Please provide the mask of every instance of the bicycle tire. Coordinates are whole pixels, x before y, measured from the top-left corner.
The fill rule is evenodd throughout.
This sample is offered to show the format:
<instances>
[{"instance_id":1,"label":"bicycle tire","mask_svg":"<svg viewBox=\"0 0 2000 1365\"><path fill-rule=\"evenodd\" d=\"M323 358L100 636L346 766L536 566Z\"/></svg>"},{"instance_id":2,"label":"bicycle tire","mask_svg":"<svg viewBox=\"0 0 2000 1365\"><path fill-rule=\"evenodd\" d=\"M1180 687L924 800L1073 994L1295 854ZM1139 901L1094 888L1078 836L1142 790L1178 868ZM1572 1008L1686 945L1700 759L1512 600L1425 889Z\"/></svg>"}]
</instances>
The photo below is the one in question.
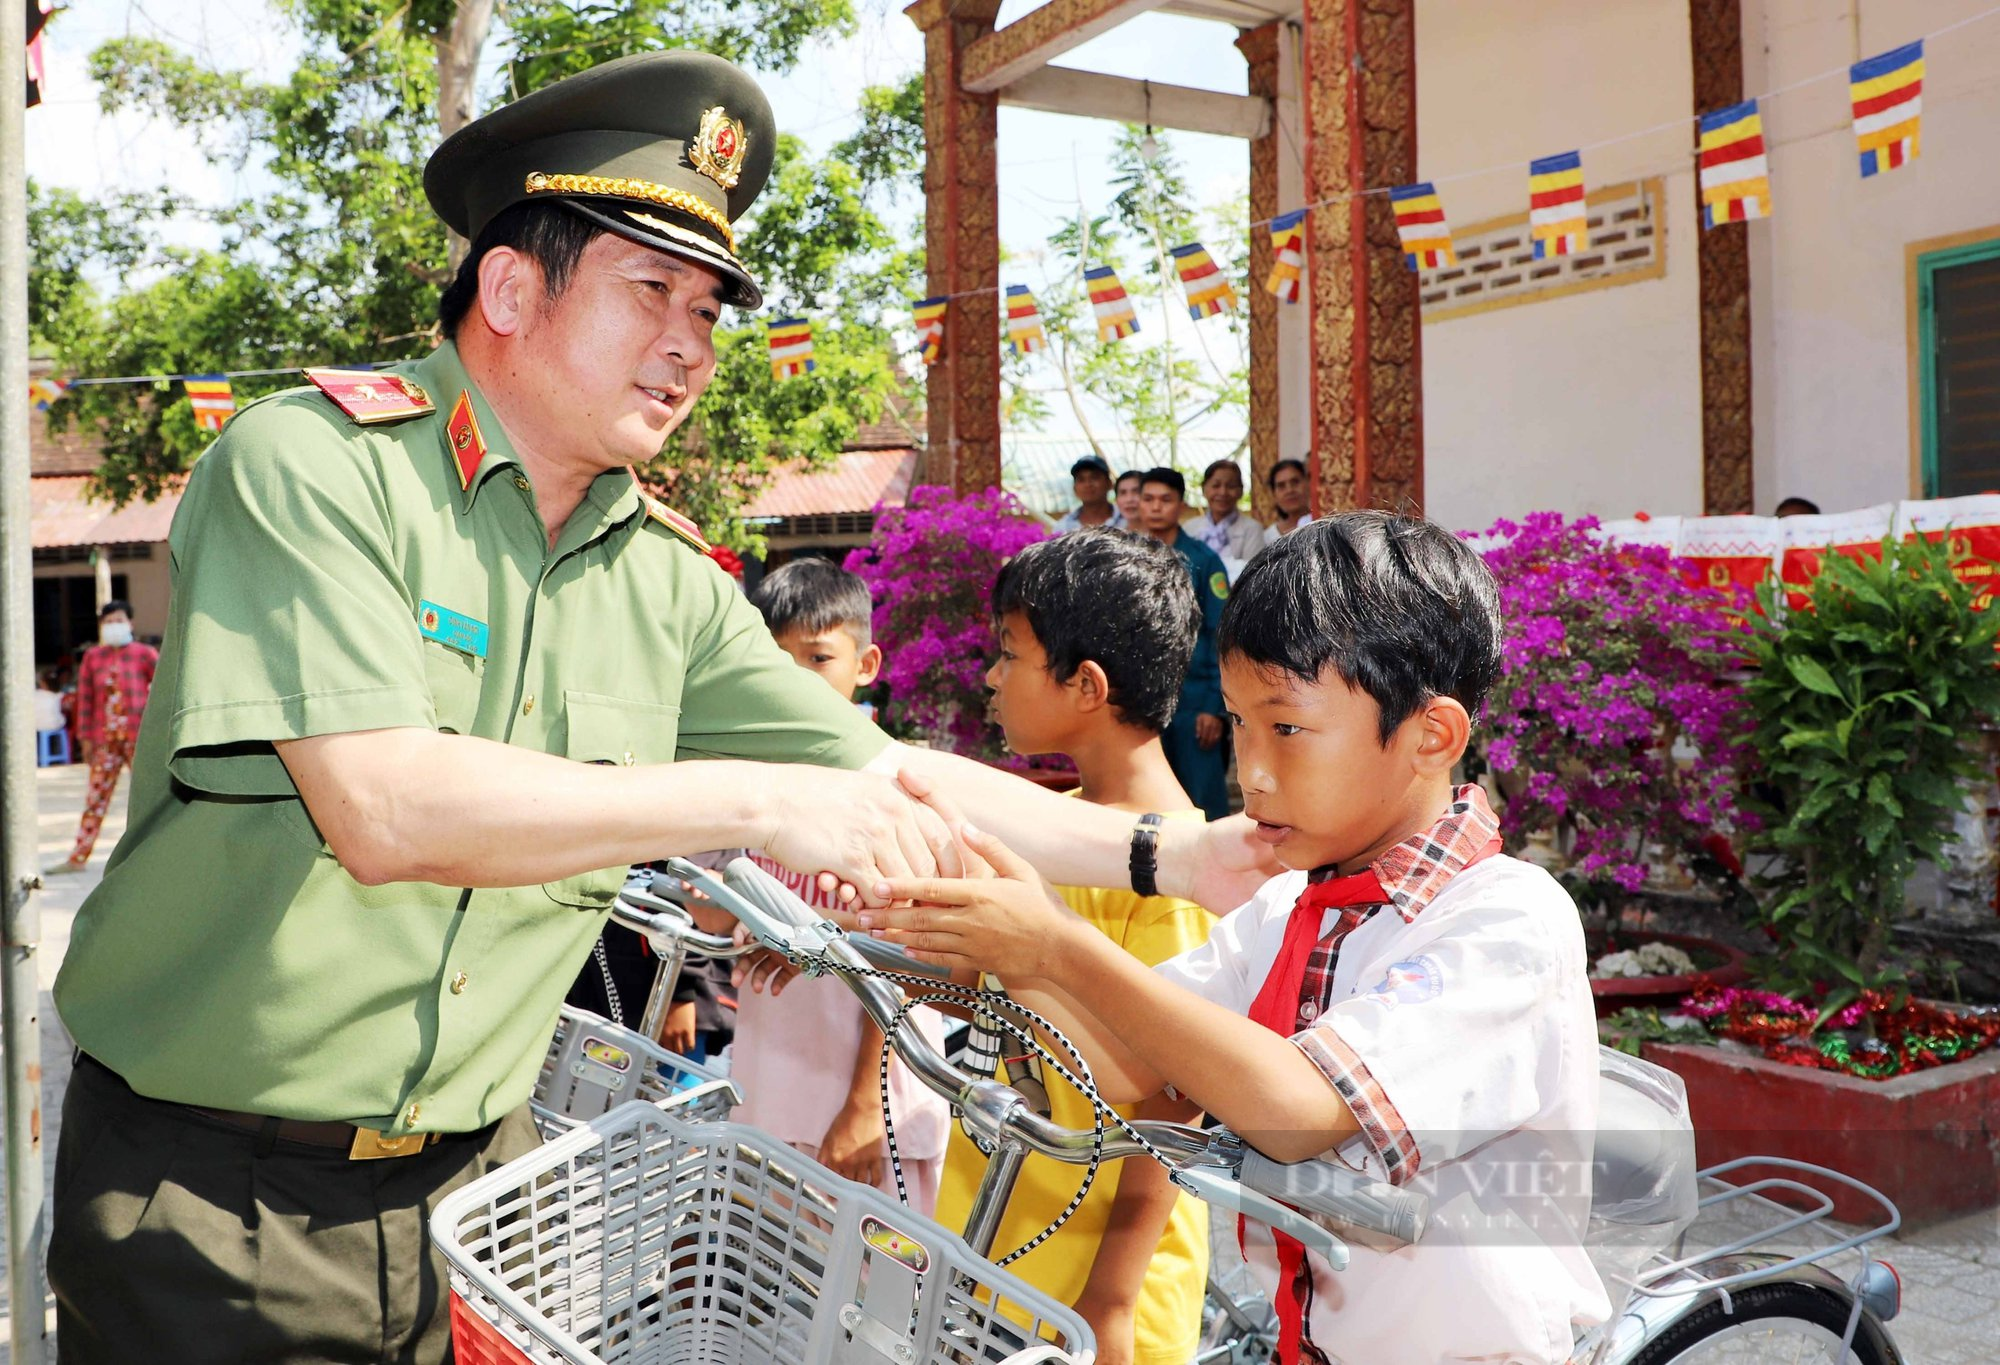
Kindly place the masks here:
<instances>
[{"instance_id":1,"label":"bicycle tire","mask_svg":"<svg viewBox=\"0 0 2000 1365\"><path fill-rule=\"evenodd\" d=\"M1792 1281L1746 1287L1730 1294L1732 1312L1726 1312L1720 1300L1711 1301L1677 1322L1632 1357L1626 1365L1677 1365L1696 1347L1748 1323L1794 1321L1831 1333L1837 1341L1846 1328L1852 1302L1827 1289ZM1857 1328L1850 1358L1856 1365L1898 1365L1900 1359L1880 1322L1864 1310Z\"/></svg>"}]
</instances>

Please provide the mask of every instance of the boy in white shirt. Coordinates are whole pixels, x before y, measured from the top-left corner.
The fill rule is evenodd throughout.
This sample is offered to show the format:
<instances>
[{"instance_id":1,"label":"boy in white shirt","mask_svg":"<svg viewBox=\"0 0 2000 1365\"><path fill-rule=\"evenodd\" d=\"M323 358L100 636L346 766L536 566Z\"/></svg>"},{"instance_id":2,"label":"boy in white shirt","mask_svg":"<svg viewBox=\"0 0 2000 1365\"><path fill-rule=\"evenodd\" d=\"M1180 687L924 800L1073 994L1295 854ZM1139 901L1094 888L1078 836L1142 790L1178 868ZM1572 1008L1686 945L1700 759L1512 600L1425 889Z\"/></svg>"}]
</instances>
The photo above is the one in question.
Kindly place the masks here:
<instances>
[{"instance_id":1,"label":"boy in white shirt","mask_svg":"<svg viewBox=\"0 0 2000 1365\"><path fill-rule=\"evenodd\" d=\"M1334 1159L1431 1196L1432 1216L1420 1245L1384 1251L1357 1244L1343 1273L1255 1224L1243 1229L1244 1246L1280 1310L1280 1362L1415 1365L1448 1360L1558 1365L1569 1357L1573 1328L1604 1316L1606 1297L1583 1249L1597 1085L1596 1037L1580 923L1571 900L1545 872L1500 854L1497 826L1479 789L1450 782L1476 714L1501 665L1497 594L1482 561L1447 531L1419 519L1351 512L1299 529L1262 553L1235 588L1217 640L1246 810L1287 871L1217 926L1208 943L1149 972L1090 933L1010 850L946 813L999 878L897 882L876 889L920 904L862 913L862 924L936 962L998 972L1020 1002L1045 1013L1085 1051L1106 1100L1131 1101L1171 1087L1278 1160ZM1135 840L1135 882L1150 881L1143 840Z\"/></svg>"}]
</instances>

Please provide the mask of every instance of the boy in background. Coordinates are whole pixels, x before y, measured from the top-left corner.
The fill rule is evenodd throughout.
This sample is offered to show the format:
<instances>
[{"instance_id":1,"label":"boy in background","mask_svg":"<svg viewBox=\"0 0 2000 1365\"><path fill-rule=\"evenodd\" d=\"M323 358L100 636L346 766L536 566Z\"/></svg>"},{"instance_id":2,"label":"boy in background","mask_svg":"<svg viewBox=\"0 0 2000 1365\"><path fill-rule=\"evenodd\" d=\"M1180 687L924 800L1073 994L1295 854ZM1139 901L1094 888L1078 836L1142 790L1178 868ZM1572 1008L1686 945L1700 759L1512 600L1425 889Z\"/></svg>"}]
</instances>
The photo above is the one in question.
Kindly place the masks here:
<instances>
[{"instance_id":1,"label":"boy in background","mask_svg":"<svg viewBox=\"0 0 2000 1365\"><path fill-rule=\"evenodd\" d=\"M796 978L780 985L773 981L772 963L746 973L739 990L731 1072L746 1098L733 1117L764 1129L844 1177L894 1192L880 1099L879 1060L884 1037L846 984L834 978ZM872 598L864 581L827 560L795 559L764 578L750 595L779 646L847 698L873 683L881 670L882 650L871 639ZM928 1216L935 1204L949 1118L949 1107L892 1058L890 1065L890 1109L911 1206ZM795 875L754 853L758 864L811 904L833 908L813 879ZM943 1024L934 1009L915 1009L908 1020L942 1050Z\"/></svg>"},{"instance_id":2,"label":"boy in background","mask_svg":"<svg viewBox=\"0 0 2000 1365\"><path fill-rule=\"evenodd\" d=\"M1018 754L1067 753L1079 768L1081 799L1130 811L1201 820L1167 764L1160 736L1170 718L1194 643L1198 614L1183 561L1156 541L1113 531L1083 531L1029 546L1001 570L991 595L999 649L987 679L1009 747ZM1076 1307L1092 1325L1102 1365L1184 1365L1197 1352L1207 1260L1207 1209L1179 1193L1151 1161L1133 1160L1103 1168L1081 1206L1053 1237L1009 1267L1025 1281ZM1062 887L1057 892L1106 950L1148 968L1205 942L1212 919L1190 902L1120 890ZM1058 1215L1078 1189L1079 1169L1029 1154L993 1246L1000 1254L1025 1243ZM951 1133L937 1215L948 1228L963 1228L988 1160L961 1131ZM1088 1100L1052 1073L1043 1074L1055 1123L1087 1129L1094 1119ZM1188 1120L1196 1112L1186 1103L1159 1098L1121 1110L1127 1115Z\"/></svg>"},{"instance_id":3,"label":"boy in background","mask_svg":"<svg viewBox=\"0 0 2000 1365\"><path fill-rule=\"evenodd\" d=\"M1501 666L1498 597L1485 565L1454 535L1425 520L1353 511L1301 528L1259 554L1236 587L1220 633L1223 684L1247 811L1286 872L1218 924L1207 943L1147 972L1048 894L1021 859L945 811L969 847L999 869L1000 879L892 881L877 893L930 902L910 909L865 910L860 921L938 964L1002 973L1017 1001L1050 1017L1087 1055L1106 1100L1137 1100L1172 1086L1276 1160L1332 1159L1430 1196L1432 1221L1418 1246L1386 1251L1351 1242L1348 1268L1338 1273L1296 1242L1251 1224L1244 1247L1279 1312L1279 1361L1401 1365L1478 1361L1558 1365L1569 1358L1573 1330L1609 1311L1583 1244L1596 1113L1597 1041L1580 920L1567 894L1544 870L1499 854L1498 826L1478 787L1451 783L1472 723ZM1143 856L1135 854L1135 880L1151 879Z\"/></svg>"}]
</instances>

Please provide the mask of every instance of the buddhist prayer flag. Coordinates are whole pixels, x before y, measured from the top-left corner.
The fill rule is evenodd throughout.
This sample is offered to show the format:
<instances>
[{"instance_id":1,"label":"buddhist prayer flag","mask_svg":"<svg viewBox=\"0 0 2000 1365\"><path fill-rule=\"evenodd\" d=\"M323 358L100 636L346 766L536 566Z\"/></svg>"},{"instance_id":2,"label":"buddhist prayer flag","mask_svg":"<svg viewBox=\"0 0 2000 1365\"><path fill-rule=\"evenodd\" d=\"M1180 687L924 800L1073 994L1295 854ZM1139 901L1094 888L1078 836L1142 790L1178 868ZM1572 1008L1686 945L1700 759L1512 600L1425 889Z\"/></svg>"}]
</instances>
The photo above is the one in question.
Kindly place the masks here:
<instances>
[{"instance_id":1,"label":"buddhist prayer flag","mask_svg":"<svg viewBox=\"0 0 2000 1365\"><path fill-rule=\"evenodd\" d=\"M1267 291L1286 304L1299 301L1303 263L1303 232L1304 210L1298 210L1272 219L1270 231L1274 262L1266 284Z\"/></svg>"},{"instance_id":2,"label":"buddhist prayer flag","mask_svg":"<svg viewBox=\"0 0 2000 1365\"><path fill-rule=\"evenodd\" d=\"M1732 222L1769 217L1772 210L1768 161L1756 99L1700 116L1699 181L1705 231Z\"/></svg>"},{"instance_id":3,"label":"buddhist prayer flag","mask_svg":"<svg viewBox=\"0 0 2000 1365\"><path fill-rule=\"evenodd\" d=\"M779 380L814 371L812 327L808 319L794 318L775 319L769 326L768 342L773 378Z\"/></svg>"},{"instance_id":4,"label":"buddhist prayer flag","mask_svg":"<svg viewBox=\"0 0 2000 1365\"><path fill-rule=\"evenodd\" d=\"M1457 260L1441 201L1430 182L1419 182L1394 188L1389 191L1407 264L1412 271L1445 267L1455 264Z\"/></svg>"},{"instance_id":5,"label":"buddhist prayer flag","mask_svg":"<svg viewBox=\"0 0 2000 1365\"><path fill-rule=\"evenodd\" d=\"M1171 254L1186 294L1191 317L1198 321L1227 309L1235 309L1238 299L1232 285L1200 242L1192 242L1172 249Z\"/></svg>"},{"instance_id":6,"label":"buddhist prayer flag","mask_svg":"<svg viewBox=\"0 0 2000 1365\"><path fill-rule=\"evenodd\" d=\"M1925 65L1922 39L1904 46L1854 64L1850 69L1853 124L1858 143L1861 175L1865 178L1903 165L1920 155L1921 95Z\"/></svg>"},{"instance_id":7,"label":"buddhist prayer flag","mask_svg":"<svg viewBox=\"0 0 2000 1365\"><path fill-rule=\"evenodd\" d=\"M183 383L193 411L196 425L205 430L220 431L235 409L232 388L227 378L221 374L184 377Z\"/></svg>"},{"instance_id":8,"label":"buddhist prayer flag","mask_svg":"<svg viewBox=\"0 0 2000 1365\"><path fill-rule=\"evenodd\" d=\"M69 383L51 376L44 376L29 379L29 393L31 404L38 410L46 412L52 404L60 399L67 390Z\"/></svg>"},{"instance_id":9,"label":"buddhist prayer flag","mask_svg":"<svg viewBox=\"0 0 2000 1365\"><path fill-rule=\"evenodd\" d=\"M913 317L919 338L923 362L927 365L935 365L940 358L944 336L945 318L949 300L948 296L935 296L913 304Z\"/></svg>"},{"instance_id":10,"label":"buddhist prayer flag","mask_svg":"<svg viewBox=\"0 0 2000 1365\"><path fill-rule=\"evenodd\" d=\"M1584 184L1579 152L1572 151L1531 162L1530 187L1531 201L1530 222L1534 259L1578 253L1587 247L1589 241Z\"/></svg>"},{"instance_id":11,"label":"buddhist prayer flag","mask_svg":"<svg viewBox=\"0 0 2000 1365\"><path fill-rule=\"evenodd\" d=\"M1010 285L1006 291L1006 324L1008 341L1012 351L1017 354L1031 353L1046 347L1046 335L1036 302L1028 287L1024 285Z\"/></svg>"},{"instance_id":12,"label":"buddhist prayer flag","mask_svg":"<svg viewBox=\"0 0 2000 1365\"><path fill-rule=\"evenodd\" d=\"M1128 336L1140 330L1135 309L1116 273L1111 266L1101 266L1085 271L1085 282L1094 311L1100 339L1109 342Z\"/></svg>"}]
</instances>

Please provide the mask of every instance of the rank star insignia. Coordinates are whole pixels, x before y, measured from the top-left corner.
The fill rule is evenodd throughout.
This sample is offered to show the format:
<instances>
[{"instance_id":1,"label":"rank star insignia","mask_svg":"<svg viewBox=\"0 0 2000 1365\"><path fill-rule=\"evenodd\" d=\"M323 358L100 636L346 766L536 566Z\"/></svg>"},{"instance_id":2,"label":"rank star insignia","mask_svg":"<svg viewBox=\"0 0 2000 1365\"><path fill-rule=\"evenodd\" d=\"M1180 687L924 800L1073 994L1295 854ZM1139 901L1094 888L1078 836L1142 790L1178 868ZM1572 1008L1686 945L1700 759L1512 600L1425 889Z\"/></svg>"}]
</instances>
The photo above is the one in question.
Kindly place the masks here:
<instances>
[{"instance_id":1,"label":"rank star insignia","mask_svg":"<svg viewBox=\"0 0 2000 1365\"><path fill-rule=\"evenodd\" d=\"M735 189L747 151L747 135L742 121L728 116L722 106L715 106L705 111L696 137L688 152L689 161L697 171L711 178L726 190Z\"/></svg>"}]
</instances>

